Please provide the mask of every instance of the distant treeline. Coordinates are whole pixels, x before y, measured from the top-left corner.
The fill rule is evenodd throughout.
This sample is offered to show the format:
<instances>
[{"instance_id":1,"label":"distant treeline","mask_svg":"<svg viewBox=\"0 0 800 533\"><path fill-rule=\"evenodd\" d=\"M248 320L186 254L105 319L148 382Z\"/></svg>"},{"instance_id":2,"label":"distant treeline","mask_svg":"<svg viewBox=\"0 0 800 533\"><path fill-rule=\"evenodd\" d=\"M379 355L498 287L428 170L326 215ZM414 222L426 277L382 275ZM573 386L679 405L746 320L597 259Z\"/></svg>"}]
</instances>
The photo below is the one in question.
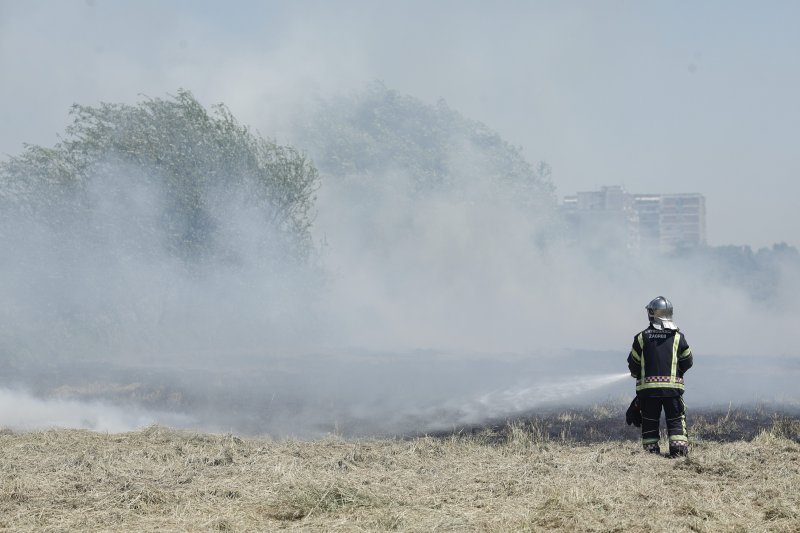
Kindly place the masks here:
<instances>
[{"instance_id":1,"label":"distant treeline","mask_svg":"<svg viewBox=\"0 0 800 533\"><path fill-rule=\"evenodd\" d=\"M797 248L784 243L779 243L769 247L761 248L755 251L749 246L709 246L679 249L671 254L671 259L682 262L694 262L712 270L705 275L727 285L744 290L752 299L768 305L786 305L795 300L795 293L786 293L787 287L800 287L800 253Z\"/></svg>"},{"instance_id":2,"label":"distant treeline","mask_svg":"<svg viewBox=\"0 0 800 533\"><path fill-rule=\"evenodd\" d=\"M325 178L362 192L384 187L388 174L401 173L414 194L426 195L438 193L487 199L487 195L506 197L536 213L548 212L556 205L548 166L541 162L535 169L520 152L483 124L465 118L442 102L432 106L374 83L362 92L321 102L296 125L297 144L305 151L266 140L239 123L223 104L206 110L189 91L179 90L175 97L147 99L135 105L104 103L97 107L74 105L71 112L72 120L60 142L51 148L27 144L21 154L0 162L0 208L8 219L23 213L45 222L54 231L70 231L103 201L126 202L125 195L109 198L114 191L101 191L105 182L122 179L129 191L142 186L158 193L157 213L133 213L139 231L151 233L170 253L189 261L235 258L236 252L225 247L222 218L232 215L230 202L239 201L262 212L264 244L283 257L306 258L313 246L309 232L315 216L315 193L320 183L317 167Z\"/></svg>"}]
</instances>

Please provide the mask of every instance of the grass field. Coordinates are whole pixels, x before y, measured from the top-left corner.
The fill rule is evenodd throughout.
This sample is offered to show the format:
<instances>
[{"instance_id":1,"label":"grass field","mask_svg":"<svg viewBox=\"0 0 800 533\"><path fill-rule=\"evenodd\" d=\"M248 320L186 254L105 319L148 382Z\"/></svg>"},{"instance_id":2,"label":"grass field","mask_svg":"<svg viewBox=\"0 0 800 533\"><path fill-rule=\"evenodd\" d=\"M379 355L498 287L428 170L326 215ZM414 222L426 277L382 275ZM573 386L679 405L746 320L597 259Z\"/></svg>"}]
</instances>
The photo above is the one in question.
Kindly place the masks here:
<instances>
[{"instance_id":1,"label":"grass field","mask_svg":"<svg viewBox=\"0 0 800 533\"><path fill-rule=\"evenodd\" d=\"M333 437L312 441L254 439L184 432L156 426L132 433L108 434L70 430L19 433L0 431L0 530L9 531L265 531L285 529L341 531L800 531L800 422L794 417L777 417L753 439L727 442L702 438L737 422L735 413L699 422L699 439L688 458L672 459L641 453L637 442L631 439L579 442L562 432L559 438L552 437L541 419L459 434L398 439L350 440ZM561 413L564 423L577 414Z\"/></svg>"}]
</instances>

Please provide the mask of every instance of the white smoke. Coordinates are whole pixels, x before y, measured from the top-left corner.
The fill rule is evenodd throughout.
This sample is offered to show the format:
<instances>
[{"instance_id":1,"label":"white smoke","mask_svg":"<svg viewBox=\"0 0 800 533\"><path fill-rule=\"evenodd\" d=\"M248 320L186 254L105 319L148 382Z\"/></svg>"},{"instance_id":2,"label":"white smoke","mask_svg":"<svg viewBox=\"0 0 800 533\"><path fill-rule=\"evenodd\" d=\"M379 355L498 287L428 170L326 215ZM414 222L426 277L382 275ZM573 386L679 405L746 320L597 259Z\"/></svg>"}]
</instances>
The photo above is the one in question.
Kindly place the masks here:
<instances>
[{"instance_id":1,"label":"white smoke","mask_svg":"<svg viewBox=\"0 0 800 533\"><path fill-rule=\"evenodd\" d=\"M61 428L82 429L106 432L121 432L132 431L153 424L158 424L184 427L191 426L194 422L189 416L166 412L152 412L132 405L118 406L99 401L86 402L77 400L45 399L37 397L23 390L0 388L0 427L23 431Z\"/></svg>"}]
</instances>

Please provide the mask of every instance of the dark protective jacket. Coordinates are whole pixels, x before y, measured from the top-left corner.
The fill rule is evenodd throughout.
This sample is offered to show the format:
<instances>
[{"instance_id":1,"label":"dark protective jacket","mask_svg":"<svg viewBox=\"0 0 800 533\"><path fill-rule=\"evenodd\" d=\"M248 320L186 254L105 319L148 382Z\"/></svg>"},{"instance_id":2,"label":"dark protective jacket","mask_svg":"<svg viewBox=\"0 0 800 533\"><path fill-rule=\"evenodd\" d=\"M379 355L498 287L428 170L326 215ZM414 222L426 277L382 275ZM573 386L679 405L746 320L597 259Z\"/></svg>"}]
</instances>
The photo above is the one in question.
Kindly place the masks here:
<instances>
[{"instance_id":1,"label":"dark protective jacket","mask_svg":"<svg viewBox=\"0 0 800 533\"><path fill-rule=\"evenodd\" d=\"M628 365L632 375L637 378L636 391L638 396L662 397L679 396L683 394L684 387L683 374L693 365L693 356L685 337L682 333L676 330L664 329L656 329L652 325L636 335L628 359Z\"/></svg>"}]
</instances>

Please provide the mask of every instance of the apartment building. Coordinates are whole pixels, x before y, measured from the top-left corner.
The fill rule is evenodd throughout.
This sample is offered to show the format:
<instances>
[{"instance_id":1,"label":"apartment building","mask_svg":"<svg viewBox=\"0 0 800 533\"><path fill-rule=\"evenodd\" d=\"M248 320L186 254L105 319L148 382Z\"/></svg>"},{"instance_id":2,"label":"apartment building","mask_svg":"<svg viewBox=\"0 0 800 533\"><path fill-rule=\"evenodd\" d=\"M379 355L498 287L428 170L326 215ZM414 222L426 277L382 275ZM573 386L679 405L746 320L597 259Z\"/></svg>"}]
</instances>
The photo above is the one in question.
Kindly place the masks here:
<instances>
[{"instance_id":1,"label":"apartment building","mask_svg":"<svg viewBox=\"0 0 800 533\"><path fill-rule=\"evenodd\" d=\"M661 203L659 233L659 240L662 248L667 250L705 245L706 241L706 213L704 196L699 194L670 194L661 196Z\"/></svg>"},{"instance_id":2,"label":"apartment building","mask_svg":"<svg viewBox=\"0 0 800 533\"><path fill-rule=\"evenodd\" d=\"M666 252L681 248L703 246L706 240L705 199L703 195L694 193L664 194L629 194L620 186L605 186L597 191L580 192L564 198L562 208L573 235L580 244L591 247L623 246L630 250L655 249Z\"/></svg>"}]
</instances>

